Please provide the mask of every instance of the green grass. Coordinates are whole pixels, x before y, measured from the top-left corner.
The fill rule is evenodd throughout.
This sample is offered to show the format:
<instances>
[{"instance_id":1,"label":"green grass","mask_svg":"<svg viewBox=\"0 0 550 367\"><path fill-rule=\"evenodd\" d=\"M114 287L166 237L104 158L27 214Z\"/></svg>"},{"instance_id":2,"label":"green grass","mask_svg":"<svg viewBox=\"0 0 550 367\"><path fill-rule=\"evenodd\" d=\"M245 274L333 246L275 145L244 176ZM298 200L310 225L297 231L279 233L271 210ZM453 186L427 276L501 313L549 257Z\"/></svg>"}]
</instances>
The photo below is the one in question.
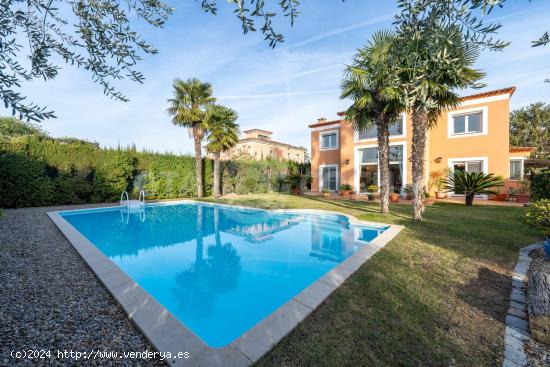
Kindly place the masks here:
<instances>
[{"instance_id":1,"label":"green grass","mask_svg":"<svg viewBox=\"0 0 550 367\"><path fill-rule=\"evenodd\" d=\"M524 209L515 207L480 206L467 207L456 204L437 203L427 208L424 222L415 222L410 219L412 208L408 205L392 205L390 215L380 215L376 204L353 201L339 201L316 197L305 197L272 194L268 195L253 195L215 200L204 200L266 208L310 208L332 210L352 214L360 219L404 225L405 229L382 250L366 263L341 286L316 310L256 364L260 366L453 366L496 366L502 364L503 352L504 320L508 306L511 283L511 272L515 264L518 249L538 240L536 232L522 222Z\"/></svg>"}]
</instances>

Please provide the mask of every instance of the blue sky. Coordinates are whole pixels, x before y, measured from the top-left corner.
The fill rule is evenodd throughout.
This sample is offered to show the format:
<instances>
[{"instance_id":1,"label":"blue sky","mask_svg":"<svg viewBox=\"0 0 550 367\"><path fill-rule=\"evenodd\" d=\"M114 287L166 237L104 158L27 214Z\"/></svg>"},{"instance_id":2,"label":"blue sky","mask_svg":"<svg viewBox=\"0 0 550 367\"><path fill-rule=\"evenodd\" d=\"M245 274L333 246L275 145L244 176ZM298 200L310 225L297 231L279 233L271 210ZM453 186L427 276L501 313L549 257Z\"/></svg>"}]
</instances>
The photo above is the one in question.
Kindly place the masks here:
<instances>
[{"instance_id":1,"label":"blue sky","mask_svg":"<svg viewBox=\"0 0 550 367\"><path fill-rule=\"evenodd\" d=\"M170 0L177 10L163 30L141 25L137 26L144 37L159 49L159 55L146 55L140 67L147 79L143 85L127 82L117 84L132 100L126 103L112 100L103 95L100 87L92 83L88 72L66 66L56 80L46 82L40 81L25 85L24 90L31 100L54 110L59 118L45 121L42 127L55 136L71 136L98 142L104 146L128 145L134 143L140 148L179 153L191 153L192 143L184 129L172 125L165 111L173 79L195 77L212 83L215 95L220 103L238 110L241 129L260 128L274 131L274 139L306 147L310 145L308 124L320 117L335 118L336 112L345 109L350 102L339 99L339 86L345 64L350 62L357 48L361 47L375 30L390 27L396 10L394 1L358 0L338 0L304 1L294 27L289 27L287 19L282 17L275 22L286 37L286 42L271 50L258 32L243 36L239 23L224 0L219 0L220 12L216 17L201 11L199 3L191 0L178 2ZM483 52L476 66L486 72L487 90L515 85L518 89L511 101L512 109L537 101L550 102L550 84L545 84L544 79L550 76L550 47L531 48L529 43L549 28L550 3L543 0L534 0L530 2L508 1L503 9L496 9L491 16L504 24L499 36L513 44L502 52Z\"/></svg>"}]
</instances>

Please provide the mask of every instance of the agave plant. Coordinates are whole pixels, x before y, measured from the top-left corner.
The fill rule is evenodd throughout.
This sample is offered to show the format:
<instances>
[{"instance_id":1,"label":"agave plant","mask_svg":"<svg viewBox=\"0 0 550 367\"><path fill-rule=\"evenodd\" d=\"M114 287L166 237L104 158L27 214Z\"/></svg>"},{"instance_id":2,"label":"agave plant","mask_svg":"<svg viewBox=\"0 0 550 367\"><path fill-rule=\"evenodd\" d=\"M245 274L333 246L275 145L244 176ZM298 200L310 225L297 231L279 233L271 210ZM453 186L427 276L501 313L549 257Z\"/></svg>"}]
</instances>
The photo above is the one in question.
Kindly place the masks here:
<instances>
[{"instance_id":1,"label":"agave plant","mask_svg":"<svg viewBox=\"0 0 550 367\"><path fill-rule=\"evenodd\" d=\"M445 190L448 192L463 192L465 196L465 206L472 206L475 195L486 194L495 194L498 193L492 189L503 185L504 181L501 176L497 176L491 173L487 174L480 172L468 172L461 170L451 171L446 175Z\"/></svg>"}]
</instances>

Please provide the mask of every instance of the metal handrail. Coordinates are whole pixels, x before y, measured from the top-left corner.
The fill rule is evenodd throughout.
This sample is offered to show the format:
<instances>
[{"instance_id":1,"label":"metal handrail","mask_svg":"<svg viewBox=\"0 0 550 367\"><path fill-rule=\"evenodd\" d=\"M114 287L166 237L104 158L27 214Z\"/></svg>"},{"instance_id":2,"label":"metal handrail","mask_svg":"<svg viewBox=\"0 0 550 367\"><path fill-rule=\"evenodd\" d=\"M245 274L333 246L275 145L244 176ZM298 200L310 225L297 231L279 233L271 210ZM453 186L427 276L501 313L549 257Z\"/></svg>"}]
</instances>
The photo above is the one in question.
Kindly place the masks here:
<instances>
[{"instance_id":1,"label":"metal handrail","mask_svg":"<svg viewBox=\"0 0 550 367\"><path fill-rule=\"evenodd\" d=\"M121 194L120 201L120 206L123 206L123 202L124 200L123 201L124 196L126 196L126 200L129 204L129 198L128 193L127 191L123 191Z\"/></svg>"}]
</instances>

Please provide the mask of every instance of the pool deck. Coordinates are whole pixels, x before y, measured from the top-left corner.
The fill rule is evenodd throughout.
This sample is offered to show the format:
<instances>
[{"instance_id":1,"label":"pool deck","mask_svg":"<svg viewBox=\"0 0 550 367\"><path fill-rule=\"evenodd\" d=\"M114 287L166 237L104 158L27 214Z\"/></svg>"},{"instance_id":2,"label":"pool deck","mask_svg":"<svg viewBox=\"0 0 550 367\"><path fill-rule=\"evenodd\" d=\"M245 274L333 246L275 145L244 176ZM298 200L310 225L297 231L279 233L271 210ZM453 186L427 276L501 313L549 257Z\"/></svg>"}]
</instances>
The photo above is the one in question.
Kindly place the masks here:
<instances>
[{"instance_id":1,"label":"pool deck","mask_svg":"<svg viewBox=\"0 0 550 367\"><path fill-rule=\"evenodd\" d=\"M12 350L34 349L65 350L80 351L103 350L123 352L154 350L152 346L125 314L123 309L102 284L46 214L47 211L104 207L109 204L66 206L14 209L4 209L5 215L0 221L0 286L2 290L0 301L0 366L15 365L29 366L38 364L52 366L74 365L81 362L53 358L40 361L28 359L15 360L10 355ZM96 359L93 364L99 366L152 366L166 366L165 361L150 359Z\"/></svg>"},{"instance_id":2,"label":"pool deck","mask_svg":"<svg viewBox=\"0 0 550 367\"><path fill-rule=\"evenodd\" d=\"M114 264L98 249L58 214L59 210L101 207L107 205L88 206L56 208L52 211L44 209L33 209L43 214L47 214L67 239L63 239L52 223L42 225L54 228L56 238L52 244L57 243L73 257L78 257L75 252L67 248L72 246L89 267L83 266L82 261L77 261L83 269L82 274L93 277L90 273L90 268L121 307L116 316L132 320L158 352L169 352L173 355L183 352L189 352L189 358L173 358L165 361L171 365L178 366L249 366L266 353L316 308L341 284L362 265L400 232L403 227L392 225L368 245L358 251L275 311L229 345L223 348L212 348L208 346L143 289ZM360 221L355 218L341 213L311 210L273 210L300 213L337 214L347 216L352 224L377 225L381 224ZM109 298L104 288L98 285L100 289L98 293ZM124 330L132 335L136 334L135 330ZM8 218L17 211L8 211ZM41 222L48 217L42 215Z\"/></svg>"}]
</instances>

